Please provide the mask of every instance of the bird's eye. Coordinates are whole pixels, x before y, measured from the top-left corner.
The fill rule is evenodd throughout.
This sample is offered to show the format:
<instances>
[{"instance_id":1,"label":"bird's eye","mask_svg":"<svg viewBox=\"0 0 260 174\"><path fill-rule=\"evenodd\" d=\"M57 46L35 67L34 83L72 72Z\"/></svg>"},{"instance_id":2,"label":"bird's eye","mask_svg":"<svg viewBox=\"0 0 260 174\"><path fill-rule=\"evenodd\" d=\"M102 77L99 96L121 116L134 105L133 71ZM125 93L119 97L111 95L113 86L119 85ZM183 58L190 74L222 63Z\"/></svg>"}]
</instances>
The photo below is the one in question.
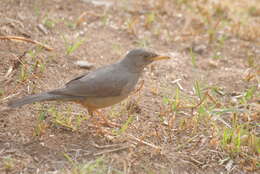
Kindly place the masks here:
<instances>
[{"instance_id":1,"label":"bird's eye","mask_svg":"<svg viewBox=\"0 0 260 174\"><path fill-rule=\"evenodd\" d=\"M147 54L146 53L143 57L145 58L149 58L151 56Z\"/></svg>"}]
</instances>

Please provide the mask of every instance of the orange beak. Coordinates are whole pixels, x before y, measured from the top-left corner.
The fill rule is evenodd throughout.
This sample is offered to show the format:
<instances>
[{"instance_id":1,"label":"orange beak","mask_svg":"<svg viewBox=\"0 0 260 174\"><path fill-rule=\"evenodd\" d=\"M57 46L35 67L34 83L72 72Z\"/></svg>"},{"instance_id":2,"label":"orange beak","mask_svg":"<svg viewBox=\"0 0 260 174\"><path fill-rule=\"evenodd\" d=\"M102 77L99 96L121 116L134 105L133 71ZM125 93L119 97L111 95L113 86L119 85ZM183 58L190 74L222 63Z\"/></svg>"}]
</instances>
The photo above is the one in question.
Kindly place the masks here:
<instances>
[{"instance_id":1,"label":"orange beak","mask_svg":"<svg viewBox=\"0 0 260 174\"><path fill-rule=\"evenodd\" d=\"M151 57L150 60L154 61L163 60L170 59L170 57L168 56L158 56L154 57Z\"/></svg>"}]
</instances>

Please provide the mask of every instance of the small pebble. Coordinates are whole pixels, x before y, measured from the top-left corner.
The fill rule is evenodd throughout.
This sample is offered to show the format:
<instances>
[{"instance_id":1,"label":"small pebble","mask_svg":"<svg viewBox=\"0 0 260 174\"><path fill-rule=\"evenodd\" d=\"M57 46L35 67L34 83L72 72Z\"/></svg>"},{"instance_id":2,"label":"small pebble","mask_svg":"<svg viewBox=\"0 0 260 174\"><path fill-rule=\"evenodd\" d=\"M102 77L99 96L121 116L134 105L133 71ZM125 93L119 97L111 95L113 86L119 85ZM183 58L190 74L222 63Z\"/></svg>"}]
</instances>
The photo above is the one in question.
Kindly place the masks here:
<instances>
[{"instance_id":1,"label":"small pebble","mask_svg":"<svg viewBox=\"0 0 260 174\"><path fill-rule=\"evenodd\" d=\"M76 61L75 64L76 65L80 67L80 68L84 68L89 69L93 67L94 65L94 64L87 61Z\"/></svg>"},{"instance_id":2,"label":"small pebble","mask_svg":"<svg viewBox=\"0 0 260 174\"><path fill-rule=\"evenodd\" d=\"M48 34L48 30L46 29L44 25L40 24L39 25L38 23L37 28L46 35Z\"/></svg>"},{"instance_id":3,"label":"small pebble","mask_svg":"<svg viewBox=\"0 0 260 174\"><path fill-rule=\"evenodd\" d=\"M205 45L201 44L202 45L197 45L192 48L194 52L198 54L202 54L206 51L207 47Z\"/></svg>"}]
</instances>

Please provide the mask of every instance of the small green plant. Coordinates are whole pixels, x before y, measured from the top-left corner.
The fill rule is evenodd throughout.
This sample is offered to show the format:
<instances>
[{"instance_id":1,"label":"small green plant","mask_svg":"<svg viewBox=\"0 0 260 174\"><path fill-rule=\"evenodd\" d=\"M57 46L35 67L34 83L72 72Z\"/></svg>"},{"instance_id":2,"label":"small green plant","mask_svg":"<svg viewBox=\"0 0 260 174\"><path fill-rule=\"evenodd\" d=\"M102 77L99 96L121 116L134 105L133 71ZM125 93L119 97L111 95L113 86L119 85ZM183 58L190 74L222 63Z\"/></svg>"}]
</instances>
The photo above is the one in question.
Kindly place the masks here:
<instances>
[{"instance_id":1,"label":"small green plant","mask_svg":"<svg viewBox=\"0 0 260 174\"><path fill-rule=\"evenodd\" d=\"M82 121L86 120L88 118L81 116L83 115L76 114L75 117L72 113L71 108L68 108L65 113L60 112L54 107L52 107L48 109L48 113L53 117L52 120L52 122L56 125L58 125L71 130L74 131L78 130L79 126L81 125Z\"/></svg>"},{"instance_id":2,"label":"small green plant","mask_svg":"<svg viewBox=\"0 0 260 174\"><path fill-rule=\"evenodd\" d=\"M221 52L219 50L215 50L214 52L213 59L218 59L222 58Z\"/></svg>"},{"instance_id":3,"label":"small green plant","mask_svg":"<svg viewBox=\"0 0 260 174\"><path fill-rule=\"evenodd\" d=\"M195 93L199 98L201 101L203 97L202 94L201 87L199 81L196 80L194 86Z\"/></svg>"},{"instance_id":4,"label":"small green plant","mask_svg":"<svg viewBox=\"0 0 260 174\"><path fill-rule=\"evenodd\" d=\"M220 49L224 47L225 41L229 39L228 38L226 35L224 35L220 36L217 40L218 46L219 44Z\"/></svg>"},{"instance_id":5,"label":"small green plant","mask_svg":"<svg viewBox=\"0 0 260 174\"><path fill-rule=\"evenodd\" d=\"M136 29L137 25L139 22L139 18L137 17L131 17L127 20L126 24L127 26L126 27L128 28L126 28L129 33L136 35Z\"/></svg>"},{"instance_id":6,"label":"small green plant","mask_svg":"<svg viewBox=\"0 0 260 174\"><path fill-rule=\"evenodd\" d=\"M216 41L216 32L217 32L215 28L209 28L207 32L208 34L209 41L210 45L215 39Z\"/></svg>"},{"instance_id":7,"label":"small green plant","mask_svg":"<svg viewBox=\"0 0 260 174\"><path fill-rule=\"evenodd\" d=\"M245 125L237 124L236 125L232 125L232 128L226 128L223 132L221 144L224 149L231 154L231 156L235 155L240 152L242 152L245 147L252 153L259 153L260 151L260 141L259 137L258 137L248 130L247 129Z\"/></svg>"},{"instance_id":8,"label":"small green plant","mask_svg":"<svg viewBox=\"0 0 260 174\"><path fill-rule=\"evenodd\" d=\"M31 59L29 62L33 62L29 64L32 65L28 68L28 72L31 73L35 72L38 69L36 68L40 68L40 72L44 72L45 68L45 64L39 55L39 52L40 54L43 50L43 48L42 48L38 46L39 47L37 47L34 49L28 51L27 53L28 55Z\"/></svg>"},{"instance_id":9,"label":"small green plant","mask_svg":"<svg viewBox=\"0 0 260 174\"><path fill-rule=\"evenodd\" d=\"M25 81L28 77L28 74L26 66L23 64L21 66L20 75L20 79L21 81Z\"/></svg>"},{"instance_id":10,"label":"small green plant","mask_svg":"<svg viewBox=\"0 0 260 174\"><path fill-rule=\"evenodd\" d=\"M260 11L259 7L258 10L256 6L252 6L248 8L248 11L249 15L254 16L260 16Z\"/></svg>"},{"instance_id":11,"label":"small green plant","mask_svg":"<svg viewBox=\"0 0 260 174\"><path fill-rule=\"evenodd\" d=\"M4 157L3 160L3 164L4 168L6 171L10 171L10 170L14 169L15 165L15 160L11 157Z\"/></svg>"},{"instance_id":12,"label":"small green plant","mask_svg":"<svg viewBox=\"0 0 260 174\"><path fill-rule=\"evenodd\" d=\"M68 169L63 172L65 174L101 174L110 172L114 174L122 174L124 173L114 168L111 168L102 157L94 160L81 163L79 163L73 160L68 154L64 153L64 156L72 165L71 169Z\"/></svg>"},{"instance_id":13,"label":"small green plant","mask_svg":"<svg viewBox=\"0 0 260 174\"><path fill-rule=\"evenodd\" d=\"M201 119L201 116L204 116L208 115L207 112L209 108L208 108L203 105L202 105L198 107L198 115Z\"/></svg>"},{"instance_id":14,"label":"small green plant","mask_svg":"<svg viewBox=\"0 0 260 174\"><path fill-rule=\"evenodd\" d=\"M188 1L189 3L189 0L177 0L177 4L182 5L182 4L189 5Z\"/></svg>"},{"instance_id":15,"label":"small green plant","mask_svg":"<svg viewBox=\"0 0 260 174\"><path fill-rule=\"evenodd\" d=\"M36 48L28 51L27 53L29 57L30 55L31 59L35 61L35 59L37 59L38 54L42 52L43 50L43 48L39 46L36 46Z\"/></svg>"},{"instance_id":16,"label":"small green plant","mask_svg":"<svg viewBox=\"0 0 260 174\"><path fill-rule=\"evenodd\" d=\"M147 47L150 45L149 42L149 40L145 38L141 39L140 39L136 41L137 46L140 47L146 48Z\"/></svg>"},{"instance_id":17,"label":"small green plant","mask_svg":"<svg viewBox=\"0 0 260 174\"><path fill-rule=\"evenodd\" d=\"M168 105L170 103L170 99L167 97L163 97L163 101L162 99L163 103L163 104Z\"/></svg>"},{"instance_id":18,"label":"small green plant","mask_svg":"<svg viewBox=\"0 0 260 174\"><path fill-rule=\"evenodd\" d=\"M44 110L40 112L36 126L34 129L34 136L42 136L40 135L44 134L45 130L47 127L47 125L44 120L46 119L47 114L48 113Z\"/></svg>"},{"instance_id":19,"label":"small green plant","mask_svg":"<svg viewBox=\"0 0 260 174\"><path fill-rule=\"evenodd\" d=\"M257 90L257 86L254 86L250 88L245 91L243 96L240 101L241 101L241 103L245 104L250 100L252 99Z\"/></svg>"},{"instance_id":20,"label":"small green plant","mask_svg":"<svg viewBox=\"0 0 260 174\"><path fill-rule=\"evenodd\" d=\"M252 55L248 55L247 60L248 66L250 67L254 67L256 63L255 61L255 57Z\"/></svg>"},{"instance_id":21,"label":"small green plant","mask_svg":"<svg viewBox=\"0 0 260 174\"><path fill-rule=\"evenodd\" d=\"M44 72L46 68L46 66L41 60L37 61L40 63L36 63L39 65L40 71L40 72Z\"/></svg>"},{"instance_id":22,"label":"small green plant","mask_svg":"<svg viewBox=\"0 0 260 174\"><path fill-rule=\"evenodd\" d=\"M38 18L41 14L40 8L35 5L34 10L34 11L35 14Z\"/></svg>"},{"instance_id":23,"label":"small green plant","mask_svg":"<svg viewBox=\"0 0 260 174\"><path fill-rule=\"evenodd\" d=\"M65 21L65 25L66 24L68 28L73 29L77 28L76 27L76 23L72 21Z\"/></svg>"},{"instance_id":24,"label":"small green plant","mask_svg":"<svg viewBox=\"0 0 260 174\"><path fill-rule=\"evenodd\" d=\"M76 42L72 43L68 43L66 38L63 36L64 42L65 40L66 49L66 53L67 55L71 54L83 44L86 40L85 38L77 40Z\"/></svg>"},{"instance_id":25,"label":"small green plant","mask_svg":"<svg viewBox=\"0 0 260 174\"><path fill-rule=\"evenodd\" d=\"M0 88L0 97L4 95L4 89Z\"/></svg>"},{"instance_id":26,"label":"small green plant","mask_svg":"<svg viewBox=\"0 0 260 174\"><path fill-rule=\"evenodd\" d=\"M147 14L146 13L145 26L147 28L153 23L154 23L156 15L155 12L151 11L153 12L151 12Z\"/></svg>"},{"instance_id":27,"label":"small green plant","mask_svg":"<svg viewBox=\"0 0 260 174\"><path fill-rule=\"evenodd\" d=\"M54 28L56 24L56 20L55 22L53 19L46 17L45 19L44 17L43 24L43 25L49 29Z\"/></svg>"},{"instance_id":28,"label":"small green plant","mask_svg":"<svg viewBox=\"0 0 260 174\"><path fill-rule=\"evenodd\" d=\"M114 52L117 54L121 54L122 52L122 46L119 44L114 44L112 45L113 51Z\"/></svg>"},{"instance_id":29,"label":"small green plant","mask_svg":"<svg viewBox=\"0 0 260 174\"><path fill-rule=\"evenodd\" d=\"M71 156L66 153L63 153L63 155L67 160L68 161L74 166L76 165L76 162L70 157Z\"/></svg>"},{"instance_id":30,"label":"small green plant","mask_svg":"<svg viewBox=\"0 0 260 174\"><path fill-rule=\"evenodd\" d=\"M178 107L180 103L180 91L178 87L176 89L175 95L175 99L172 104L172 109L173 111L177 111Z\"/></svg>"},{"instance_id":31,"label":"small green plant","mask_svg":"<svg viewBox=\"0 0 260 174\"><path fill-rule=\"evenodd\" d=\"M241 130L239 129L230 128L226 128L223 133L222 143L223 147L232 153L240 152L241 144Z\"/></svg>"},{"instance_id":32,"label":"small green plant","mask_svg":"<svg viewBox=\"0 0 260 174\"><path fill-rule=\"evenodd\" d=\"M196 62L196 57L195 53L194 53L192 48L190 48L190 53L189 51L190 54L193 67L197 67Z\"/></svg>"},{"instance_id":33,"label":"small green plant","mask_svg":"<svg viewBox=\"0 0 260 174\"><path fill-rule=\"evenodd\" d=\"M109 17L107 13L105 16L104 14L101 18L101 21L104 26L108 25L109 21Z\"/></svg>"},{"instance_id":34,"label":"small green plant","mask_svg":"<svg viewBox=\"0 0 260 174\"><path fill-rule=\"evenodd\" d=\"M127 120L122 126L116 133L117 134L121 134L125 132L129 126L134 120L134 117L133 116L129 116Z\"/></svg>"}]
</instances>

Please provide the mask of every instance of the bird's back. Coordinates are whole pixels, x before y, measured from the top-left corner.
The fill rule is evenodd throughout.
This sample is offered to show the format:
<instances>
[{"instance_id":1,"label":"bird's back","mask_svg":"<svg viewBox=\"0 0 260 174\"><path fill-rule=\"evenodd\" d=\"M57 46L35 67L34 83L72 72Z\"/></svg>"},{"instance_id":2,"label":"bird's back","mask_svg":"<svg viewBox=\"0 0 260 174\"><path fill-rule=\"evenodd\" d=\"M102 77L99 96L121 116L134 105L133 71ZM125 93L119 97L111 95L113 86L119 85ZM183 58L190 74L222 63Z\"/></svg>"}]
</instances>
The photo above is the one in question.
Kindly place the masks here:
<instances>
[{"instance_id":1,"label":"bird's back","mask_svg":"<svg viewBox=\"0 0 260 174\"><path fill-rule=\"evenodd\" d=\"M134 88L139 78L140 74L134 73L129 72L129 71L117 63L103 67L102 67L88 74L72 80L66 84L64 88L59 89L51 91L50 93L57 95L57 94L61 95L87 97L110 97L124 95L128 95Z\"/></svg>"}]
</instances>

